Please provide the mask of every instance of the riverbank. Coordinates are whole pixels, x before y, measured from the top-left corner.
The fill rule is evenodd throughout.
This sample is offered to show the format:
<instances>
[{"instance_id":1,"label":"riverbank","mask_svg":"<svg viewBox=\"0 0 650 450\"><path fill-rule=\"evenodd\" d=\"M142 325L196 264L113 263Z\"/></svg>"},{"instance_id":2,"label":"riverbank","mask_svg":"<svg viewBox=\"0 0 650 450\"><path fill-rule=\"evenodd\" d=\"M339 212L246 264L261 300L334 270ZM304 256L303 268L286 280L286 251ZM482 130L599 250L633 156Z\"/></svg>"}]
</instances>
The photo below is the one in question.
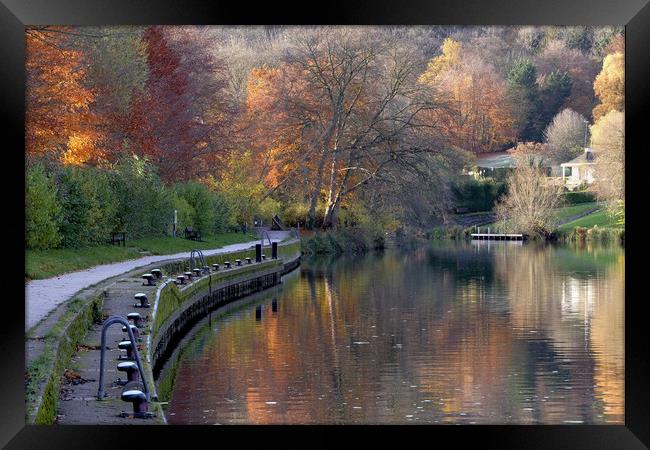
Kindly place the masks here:
<instances>
[{"instance_id":1,"label":"riverbank","mask_svg":"<svg viewBox=\"0 0 650 450\"><path fill-rule=\"evenodd\" d=\"M303 253L308 255L339 254L349 253L358 254L373 250L382 249L385 247L386 243L385 235L379 231L353 227L332 230L316 232L310 236L301 237Z\"/></svg>"},{"instance_id":2,"label":"riverbank","mask_svg":"<svg viewBox=\"0 0 650 450\"><path fill-rule=\"evenodd\" d=\"M567 242L599 242L604 243L615 242L624 243L625 235L624 226L618 224L616 219L612 217L603 209L602 205L596 202L587 202L575 205L570 205L559 208L555 211L555 228L547 237L537 236L527 236L531 239ZM477 232L477 226L465 226L458 224L449 225L433 228L427 235L428 239L439 240L451 239L456 240L471 239L471 234ZM498 223L492 222L481 225L481 231L491 229L494 233L498 227Z\"/></svg>"},{"instance_id":3,"label":"riverbank","mask_svg":"<svg viewBox=\"0 0 650 450\"><path fill-rule=\"evenodd\" d=\"M105 281L81 293L70 301L63 304L46 320L30 331L27 337L27 365L26 370L27 404L27 422L42 424L54 423L119 424L163 423L164 419L156 397L152 366L156 361L151 356L152 339L156 337L154 323L160 333L168 329L165 324L178 319L175 309L165 311L174 315L167 320L155 320L159 294L166 287L159 283L157 287L142 286L141 274L154 268L161 268L167 281L188 270L189 260L182 259L155 266L139 267L129 272ZM144 327L140 329L140 355L152 400L149 409L157 415L150 421L127 421L119 412L131 410L130 404L120 401L122 387L114 382L121 375L112 362L120 352L116 344L125 338L119 326L108 328L107 367L105 376L108 398L100 402L96 398L100 352L101 327L105 319L115 314L123 316L134 311L134 295L139 292L146 293L153 308L139 310L145 322ZM261 263L246 264L195 278L181 290L183 299L176 306L192 307L197 297L202 303L205 287L218 301L226 301L246 295L247 291L231 288L242 282L253 282L252 288L263 288L264 285L253 281L259 268L262 277L267 276L268 266L276 260L268 260ZM243 259L241 251L206 256L206 264L220 263L222 267L225 260ZM279 244L279 258L299 255L298 241ZM246 249L246 255L255 251Z\"/></svg>"},{"instance_id":4,"label":"riverbank","mask_svg":"<svg viewBox=\"0 0 650 450\"><path fill-rule=\"evenodd\" d=\"M231 233L222 233L204 237L202 241L196 241L180 238L165 236L137 239L130 241L127 236L126 247L109 245L74 248L43 250L26 250L26 261L25 274L26 280L33 280L44 279L67 273L105 264L131 260L150 255L169 255L181 252L188 252L194 249L202 250L219 248L228 245L251 241L257 237L255 234Z\"/></svg>"}]
</instances>

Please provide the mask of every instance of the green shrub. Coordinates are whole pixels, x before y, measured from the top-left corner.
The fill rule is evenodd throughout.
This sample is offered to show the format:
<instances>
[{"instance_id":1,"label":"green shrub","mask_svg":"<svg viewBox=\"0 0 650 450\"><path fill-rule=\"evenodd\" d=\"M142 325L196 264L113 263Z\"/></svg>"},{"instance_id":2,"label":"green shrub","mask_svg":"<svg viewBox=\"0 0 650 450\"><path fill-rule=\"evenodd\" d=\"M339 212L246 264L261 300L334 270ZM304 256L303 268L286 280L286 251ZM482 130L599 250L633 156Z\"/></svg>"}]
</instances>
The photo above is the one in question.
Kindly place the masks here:
<instances>
[{"instance_id":1,"label":"green shrub","mask_svg":"<svg viewBox=\"0 0 650 450\"><path fill-rule=\"evenodd\" d=\"M207 187L201 184L192 182L180 183L174 186L174 191L177 196L185 200L192 210L190 221L193 228L199 230L204 234L212 234L214 230L214 197Z\"/></svg>"},{"instance_id":2,"label":"green shrub","mask_svg":"<svg viewBox=\"0 0 650 450\"><path fill-rule=\"evenodd\" d=\"M477 180L473 178L466 178L465 180L452 186L452 192L455 198L457 208L467 208L468 212L489 211L493 208L495 203L506 191L506 183L489 179Z\"/></svg>"},{"instance_id":3,"label":"green shrub","mask_svg":"<svg viewBox=\"0 0 650 450\"><path fill-rule=\"evenodd\" d=\"M231 209L225 197L219 192L213 192L213 205L214 215L212 227L215 233L222 233L227 231L228 227L228 219L231 214Z\"/></svg>"},{"instance_id":4,"label":"green shrub","mask_svg":"<svg viewBox=\"0 0 650 450\"><path fill-rule=\"evenodd\" d=\"M576 227L569 231L564 231L558 230L553 237L563 241L574 242L589 242L612 243L624 243L624 229L601 227L595 226L590 228L580 227Z\"/></svg>"},{"instance_id":5,"label":"green shrub","mask_svg":"<svg viewBox=\"0 0 650 450\"><path fill-rule=\"evenodd\" d=\"M90 207L84 195L81 183L81 178L73 167L65 167L59 172L58 181L57 179L59 200L63 206L60 224L60 231L62 238L62 247L79 247L87 244L86 239L85 230L87 222L87 215Z\"/></svg>"},{"instance_id":6,"label":"green shrub","mask_svg":"<svg viewBox=\"0 0 650 450\"><path fill-rule=\"evenodd\" d=\"M315 233L312 237L303 238L302 245L303 251L308 254L331 254L354 253L363 253L371 250L384 248L385 242L383 232L376 229L372 229L363 227L347 227L336 231L332 230Z\"/></svg>"},{"instance_id":7,"label":"green shrub","mask_svg":"<svg viewBox=\"0 0 650 450\"><path fill-rule=\"evenodd\" d=\"M68 167L60 168L58 175L58 189L60 201L63 207L63 212L60 227L63 247L77 247L104 243L116 226L119 206L112 189L110 175L104 170L93 168Z\"/></svg>"},{"instance_id":8,"label":"green shrub","mask_svg":"<svg viewBox=\"0 0 650 450\"><path fill-rule=\"evenodd\" d=\"M41 165L36 165L29 168L26 173L26 247L30 249L47 249L57 247L61 241L61 236L59 232L59 223L61 211L61 206L57 196L56 186L52 178L48 177Z\"/></svg>"},{"instance_id":9,"label":"green shrub","mask_svg":"<svg viewBox=\"0 0 650 450\"><path fill-rule=\"evenodd\" d=\"M127 233L128 237L132 239L165 234L170 230L173 219L173 198L163 184L157 174L154 166L134 155L122 158L114 167L112 174L113 192L119 204L116 220L117 228Z\"/></svg>"},{"instance_id":10,"label":"green shrub","mask_svg":"<svg viewBox=\"0 0 650 450\"><path fill-rule=\"evenodd\" d=\"M87 206L86 213L86 221L84 233L84 241L88 244L99 244L104 242L115 229L117 224L117 213L119 205L112 191L110 174L107 171L98 169L75 170L80 178L81 190Z\"/></svg>"},{"instance_id":11,"label":"green shrub","mask_svg":"<svg viewBox=\"0 0 650 450\"><path fill-rule=\"evenodd\" d=\"M594 193L586 191L568 191L570 192L565 192L563 196L565 204L570 205L578 204L592 202L596 201L596 197L595 197Z\"/></svg>"},{"instance_id":12,"label":"green shrub","mask_svg":"<svg viewBox=\"0 0 650 450\"><path fill-rule=\"evenodd\" d=\"M184 197L174 196L174 208L177 212L177 234L182 235L183 231L186 227L193 227L194 225L193 218L195 214L194 208L190 205Z\"/></svg>"},{"instance_id":13,"label":"green shrub","mask_svg":"<svg viewBox=\"0 0 650 450\"><path fill-rule=\"evenodd\" d=\"M451 225L453 226L441 227L437 227L431 230L428 237L434 240L441 240L450 239L459 240L464 239L469 237L471 232L471 228L464 228L459 225Z\"/></svg>"}]
</instances>

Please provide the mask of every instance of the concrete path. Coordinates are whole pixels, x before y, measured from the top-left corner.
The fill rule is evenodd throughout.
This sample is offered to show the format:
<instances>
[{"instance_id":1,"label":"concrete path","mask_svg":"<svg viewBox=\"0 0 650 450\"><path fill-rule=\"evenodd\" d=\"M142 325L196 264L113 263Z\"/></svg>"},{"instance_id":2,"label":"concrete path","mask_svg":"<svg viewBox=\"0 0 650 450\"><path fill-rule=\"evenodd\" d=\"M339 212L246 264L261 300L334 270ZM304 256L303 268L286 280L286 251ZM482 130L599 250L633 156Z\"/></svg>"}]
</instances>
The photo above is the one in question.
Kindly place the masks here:
<instances>
[{"instance_id":1,"label":"concrete path","mask_svg":"<svg viewBox=\"0 0 650 450\"><path fill-rule=\"evenodd\" d=\"M79 271L64 274L47 279L29 281L26 285L25 299L26 315L25 331L27 331L45 317L61 303L71 298L79 291L103 280L155 262L184 258L189 258L191 252L183 252L178 254L150 256L109 264L102 265ZM243 243L234 244L211 250L201 250L205 256L248 249L260 241L256 240ZM272 241L281 241L289 232L275 232Z\"/></svg>"}]
</instances>

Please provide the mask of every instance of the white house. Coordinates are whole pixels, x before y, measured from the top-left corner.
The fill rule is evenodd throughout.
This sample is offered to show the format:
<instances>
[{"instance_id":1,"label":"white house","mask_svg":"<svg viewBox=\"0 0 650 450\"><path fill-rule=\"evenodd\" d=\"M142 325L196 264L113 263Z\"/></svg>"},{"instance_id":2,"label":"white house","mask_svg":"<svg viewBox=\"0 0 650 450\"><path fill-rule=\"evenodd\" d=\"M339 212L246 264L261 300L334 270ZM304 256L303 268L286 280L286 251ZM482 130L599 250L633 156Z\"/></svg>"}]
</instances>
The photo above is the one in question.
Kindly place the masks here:
<instances>
[{"instance_id":1,"label":"white house","mask_svg":"<svg viewBox=\"0 0 650 450\"><path fill-rule=\"evenodd\" d=\"M570 161L561 164L562 170L563 183L570 189L572 190L578 187L582 184L591 184L595 180L594 176L595 170L595 161L596 153L590 148L585 148L583 154Z\"/></svg>"}]
</instances>

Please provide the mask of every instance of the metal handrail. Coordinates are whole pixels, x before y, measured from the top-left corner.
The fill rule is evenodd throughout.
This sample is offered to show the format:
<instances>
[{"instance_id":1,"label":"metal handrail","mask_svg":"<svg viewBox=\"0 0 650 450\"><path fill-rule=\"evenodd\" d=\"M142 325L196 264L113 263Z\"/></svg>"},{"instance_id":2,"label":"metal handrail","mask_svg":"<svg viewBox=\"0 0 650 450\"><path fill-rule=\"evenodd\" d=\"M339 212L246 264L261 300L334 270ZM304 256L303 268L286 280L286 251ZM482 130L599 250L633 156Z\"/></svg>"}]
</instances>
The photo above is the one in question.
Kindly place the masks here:
<instances>
[{"instance_id":1,"label":"metal handrail","mask_svg":"<svg viewBox=\"0 0 650 450\"><path fill-rule=\"evenodd\" d=\"M97 396L100 401L105 397L104 384L104 366L106 343L106 332L108 327L116 323L120 323L126 327L132 344L132 348L134 353L136 362L144 388L144 392L146 396L147 401L149 401L150 397L145 375L142 366L137 348L137 343L130 327L128 320L121 316L117 315L108 318L104 323L102 327L101 343L100 372L99 387Z\"/></svg>"}]
</instances>

